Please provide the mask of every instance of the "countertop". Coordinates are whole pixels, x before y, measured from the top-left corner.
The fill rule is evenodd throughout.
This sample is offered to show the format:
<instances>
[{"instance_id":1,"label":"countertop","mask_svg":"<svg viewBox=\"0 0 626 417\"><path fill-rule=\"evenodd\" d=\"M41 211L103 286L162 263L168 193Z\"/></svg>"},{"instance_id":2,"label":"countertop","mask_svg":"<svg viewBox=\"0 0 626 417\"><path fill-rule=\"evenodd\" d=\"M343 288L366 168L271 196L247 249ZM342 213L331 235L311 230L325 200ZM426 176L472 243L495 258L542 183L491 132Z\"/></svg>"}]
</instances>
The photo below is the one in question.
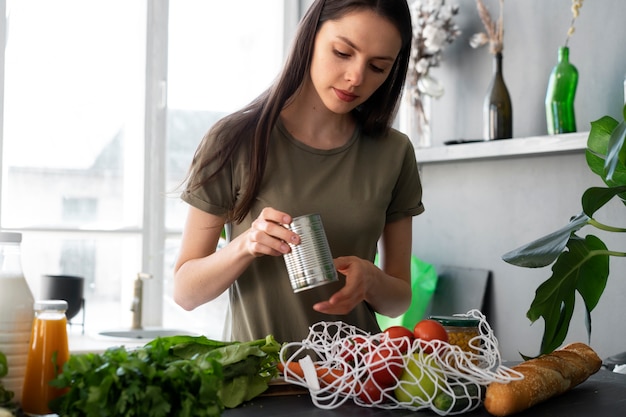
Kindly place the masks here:
<instances>
[{"instance_id":1,"label":"countertop","mask_svg":"<svg viewBox=\"0 0 626 417\"><path fill-rule=\"evenodd\" d=\"M570 391L515 415L517 417L590 417L612 417L621 413L626 407L626 375L602 369L586 381ZM430 411L390 410L358 406L349 400L337 408L328 410L316 407L307 393L297 395L261 396L234 409L228 409L223 412L224 417L254 417L329 416L339 417L348 416L381 417L394 417L422 415L427 416L438 416L435 412ZM102 337L91 334L69 333L69 345L71 353L76 354L91 352L99 353L111 347L120 346L131 348L144 345L146 341ZM476 410L461 415L471 417L491 417L481 406Z\"/></svg>"},{"instance_id":2,"label":"countertop","mask_svg":"<svg viewBox=\"0 0 626 417\"><path fill-rule=\"evenodd\" d=\"M101 353L110 347L124 346L128 348L133 348L142 346L149 341L142 339L138 341L130 339L104 337L89 333L82 334L78 333L70 333L68 336L69 349L71 354L94 353Z\"/></svg>"},{"instance_id":3,"label":"countertop","mask_svg":"<svg viewBox=\"0 0 626 417\"><path fill-rule=\"evenodd\" d=\"M602 369L587 380L573 389L563 394L515 415L515 417L613 417L621 414L626 407L626 375ZM361 407L349 401L337 408L329 410L317 408L312 402L308 394L298 394L300 395L259 397L237 408L224 410L223 417L283 417L300 416L298 417L328 416L341 417L345 416L386 417L414 416L418 415L429 416L438 416L432 411L389 410L378 408ZM473 411L461 415L471 417L487 417L492 416L481 407Z\"/></svg>"}]
</instances>

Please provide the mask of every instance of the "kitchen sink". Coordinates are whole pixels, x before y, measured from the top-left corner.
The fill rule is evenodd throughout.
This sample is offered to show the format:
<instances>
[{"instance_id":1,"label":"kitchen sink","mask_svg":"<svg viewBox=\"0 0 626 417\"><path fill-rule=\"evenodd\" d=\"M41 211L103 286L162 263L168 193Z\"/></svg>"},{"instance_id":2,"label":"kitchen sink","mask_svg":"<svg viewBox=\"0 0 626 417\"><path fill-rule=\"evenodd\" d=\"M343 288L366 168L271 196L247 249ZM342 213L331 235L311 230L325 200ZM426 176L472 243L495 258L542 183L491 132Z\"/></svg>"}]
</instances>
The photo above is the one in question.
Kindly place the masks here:
<instances>
[{"instance_id":1,"label":"kitchen sink","mask_svg":"<svg viewBox=\"0 0 626 417\"><path fill-rule=\"evenodd\" d=\"M152 328L150 329L126 329L102 331L97 334L101 336L113 338L134 339L142 339L149 340L161 337L184 335L196 336L197 335L188 331L176 329Z\"/></svg>"}]
</instances>

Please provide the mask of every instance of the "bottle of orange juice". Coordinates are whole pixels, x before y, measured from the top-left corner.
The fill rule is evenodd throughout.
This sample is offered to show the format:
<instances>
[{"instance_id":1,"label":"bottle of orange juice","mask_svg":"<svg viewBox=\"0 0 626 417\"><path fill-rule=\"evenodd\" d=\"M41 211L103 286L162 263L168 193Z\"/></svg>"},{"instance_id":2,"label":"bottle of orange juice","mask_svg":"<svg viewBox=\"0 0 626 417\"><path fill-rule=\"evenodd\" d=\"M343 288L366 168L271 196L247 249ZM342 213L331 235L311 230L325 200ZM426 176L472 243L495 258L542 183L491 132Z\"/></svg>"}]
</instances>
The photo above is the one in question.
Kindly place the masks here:
<instances>
[{"instance_id":1,"label":"bottle of orange juice","mask_svg":"<svg viewBox=\"0 0 626 417\"><path fill-rule=\"evenodd\" d=\"M48 402L64 394L64 391L48 385L62 370L63 365L69 358L66 311L69 305L63 300L41 300L34 303L35 315L32 331L22 394L21 406L25 414L35 416L51 414Z\"/></svg>"}]
</instances>

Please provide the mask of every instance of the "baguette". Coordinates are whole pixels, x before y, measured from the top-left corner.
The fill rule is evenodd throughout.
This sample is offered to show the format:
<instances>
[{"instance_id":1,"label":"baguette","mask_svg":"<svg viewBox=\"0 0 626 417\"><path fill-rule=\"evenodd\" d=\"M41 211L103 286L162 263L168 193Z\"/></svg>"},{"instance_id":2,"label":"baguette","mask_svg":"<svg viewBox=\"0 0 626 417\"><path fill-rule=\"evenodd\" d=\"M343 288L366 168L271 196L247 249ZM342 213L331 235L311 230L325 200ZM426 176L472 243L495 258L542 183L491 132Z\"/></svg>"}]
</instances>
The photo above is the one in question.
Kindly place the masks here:
<instances>
[{"instance_id":1,"label":"baguette","mask_svg":"<svg viewBox=\"0 0 626 417\"><path fill-rule=\"evenodd\" d=\"M572 343L558 350L524 362L510 368L524 375L524 379L503 383L493 382L487 388L484 403L485 409L494 416L502 417L517 413L557 395L561 394L571 389L585 380L600 369L602 361L590 347L582 343Z\"/></svg>"}]
</instances>

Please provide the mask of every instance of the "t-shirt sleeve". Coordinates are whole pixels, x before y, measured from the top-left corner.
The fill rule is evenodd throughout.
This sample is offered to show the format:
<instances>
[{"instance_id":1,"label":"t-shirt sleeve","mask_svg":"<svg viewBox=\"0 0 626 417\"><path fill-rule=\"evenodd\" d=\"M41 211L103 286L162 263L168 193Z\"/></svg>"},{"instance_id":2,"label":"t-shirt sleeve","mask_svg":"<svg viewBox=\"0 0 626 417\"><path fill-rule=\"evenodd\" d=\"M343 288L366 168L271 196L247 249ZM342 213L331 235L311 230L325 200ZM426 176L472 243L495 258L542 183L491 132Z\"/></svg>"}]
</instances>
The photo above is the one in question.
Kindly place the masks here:
<instances>
[{"instance_id":1,"label":"t-shirt sleeve","mask_svg":"<svg viewBox=\"0 0 626 417\"><path fill-rule=\"evenodd\" d=\"M405 140L403 160L398 178L392 194L392 199L387 210L386 221L389 223L408 216L415 216L421 214L425 209L422 200L422 188L414 149L408 137L404 136Z\"/></svg>"},{"instance_id":2,"label":"t-shirt sleeve","mask_svg":"<svg viewBox=\"0 0 626 417\"><path fill-rule=\"evenodd\" d=\"M242 148L233 157L228 160L223 168L211 179L207 180L208 176L217 169L217 160L201 169L197 166L192 168L190 176L190 180L181 194L181 199L192 206L208 213L220 216L226 216L234 207L242 187L242 178L247 178L247 163L245 159L245 152ZM205 137L201 146L205 146L204 152L212 152L215 147L213 137ZM202 185L198 187L193 187L190 185L198 181L203 181Z\"/></svg>"}]
</instances>

